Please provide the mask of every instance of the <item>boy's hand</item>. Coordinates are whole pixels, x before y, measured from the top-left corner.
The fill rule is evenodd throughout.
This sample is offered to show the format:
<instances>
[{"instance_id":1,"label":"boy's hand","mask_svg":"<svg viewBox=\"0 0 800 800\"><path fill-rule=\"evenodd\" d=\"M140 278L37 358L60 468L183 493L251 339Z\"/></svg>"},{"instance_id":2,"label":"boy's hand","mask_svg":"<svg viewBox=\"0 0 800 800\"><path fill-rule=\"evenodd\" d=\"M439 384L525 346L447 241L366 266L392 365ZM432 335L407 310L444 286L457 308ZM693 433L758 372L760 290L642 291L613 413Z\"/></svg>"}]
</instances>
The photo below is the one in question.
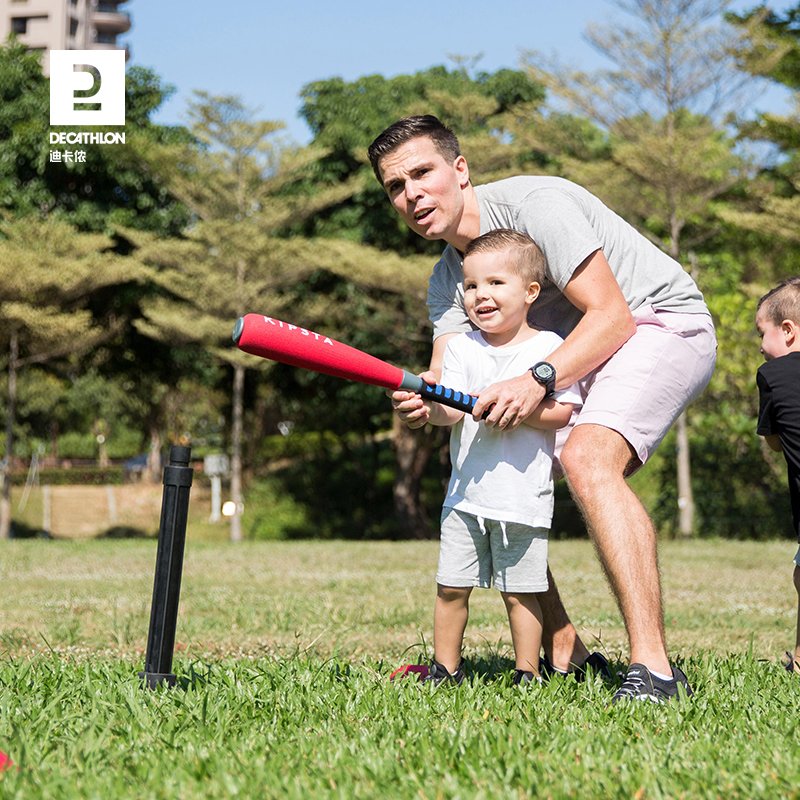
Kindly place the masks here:
<instances>
[{"instance_id":1,"label":"boy's hand","mask_svg":"<svg viewBox=\"0 0 800 800\"><path fill-rule=\"evenodd\" d=\"M412 392L400 391L386 392L391 399L393 410L410 429L417 429L423 427L430 421L430 406L428 402L424 401L420 395ZM419 375L427 383L436 384L436 375L429 371Z\"/></svg>"}]
</instances>

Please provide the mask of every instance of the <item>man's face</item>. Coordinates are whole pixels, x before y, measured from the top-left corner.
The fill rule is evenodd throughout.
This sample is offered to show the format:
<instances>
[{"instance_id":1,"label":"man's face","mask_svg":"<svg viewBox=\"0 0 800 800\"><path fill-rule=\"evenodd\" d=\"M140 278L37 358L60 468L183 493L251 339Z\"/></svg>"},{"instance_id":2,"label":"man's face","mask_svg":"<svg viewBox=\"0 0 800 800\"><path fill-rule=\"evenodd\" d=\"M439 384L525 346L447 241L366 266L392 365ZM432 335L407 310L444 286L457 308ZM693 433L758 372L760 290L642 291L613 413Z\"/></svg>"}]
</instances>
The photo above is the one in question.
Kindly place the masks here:
<instances>
[{"instance_id":1,"label":"man's face","mask_svg":"<svg viewBox=\"0 0 800 800\"><path fill-rule=\"evenodd\" d=\"M460 155L451 164L440 154L432 140L426 137L415 137L382 158L379 164L385 190L394 208L410 228L428 240L447 240L456 234L464 206L463 190L469 182L469 174L466 160Z\"/></svg>"},{"instance_id":2,"label":"man's face","mask_svg":"<svg viewBox=\"0 0 800 800\"><path fill-rule=\"evenodd\" d=\"M776 325L764 314L763 309L759 309L756 318L756 326L761 338L761 345L760 350L767 360L773 359L787 354L790 350L784 325Z\"/></svg>"}]
</instances>

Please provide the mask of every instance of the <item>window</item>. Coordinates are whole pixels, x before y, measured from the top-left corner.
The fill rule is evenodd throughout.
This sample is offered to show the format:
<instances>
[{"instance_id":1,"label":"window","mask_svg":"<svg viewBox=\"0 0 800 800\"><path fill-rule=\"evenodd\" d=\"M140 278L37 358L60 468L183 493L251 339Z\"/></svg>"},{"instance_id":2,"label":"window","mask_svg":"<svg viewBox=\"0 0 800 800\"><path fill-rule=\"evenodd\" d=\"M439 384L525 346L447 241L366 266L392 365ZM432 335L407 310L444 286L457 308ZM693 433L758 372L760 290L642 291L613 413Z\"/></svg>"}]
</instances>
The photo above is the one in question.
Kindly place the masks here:
<instances>
[{"instance_id":1,"label":"window","mask_svg":"<svg viewBox=\"0 0 800 800\"><path fill-rule=\"evenodd\" d=\"M23 34L27 33L27 29L28 17L13 17L11 20L11 29L12 33L17 34Z\"/></svg>"}]
</instances>

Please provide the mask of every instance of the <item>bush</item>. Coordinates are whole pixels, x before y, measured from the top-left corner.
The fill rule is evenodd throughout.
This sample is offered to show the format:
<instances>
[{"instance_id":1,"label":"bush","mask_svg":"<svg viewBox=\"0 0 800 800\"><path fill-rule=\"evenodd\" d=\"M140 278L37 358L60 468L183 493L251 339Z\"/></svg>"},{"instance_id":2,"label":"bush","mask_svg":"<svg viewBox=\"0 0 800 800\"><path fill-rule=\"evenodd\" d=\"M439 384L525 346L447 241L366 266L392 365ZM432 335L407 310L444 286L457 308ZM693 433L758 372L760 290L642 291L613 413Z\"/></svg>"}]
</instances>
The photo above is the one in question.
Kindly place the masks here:
<instances>
[{"instance_id":1,"label":"bush","mask_svg":"<svg viewBox=\"0 0 800 800\"><path fill-rule=\"evenodd\" d=\"M105 468L86 466L81 467L44 469L39 471L39 484L44 485L120 485L124 483L124 469L120 466L112 466ZM11 476L11 484L18 486L24 485L27 479L27 472L14 472Z\"/></svg>"},{"instance_id":2,"label":"bush","mask_svg":"<svg viewBox=\"0 0 800 800\"><path fill-rule=\"evenodd\" d=\"M308 530L310 526L305 508L286 493L282 488L279 481L271 478L264 478L254 483L246 492L245 503L247 513L244 517L245 537L255 540L277 540L290 538L292 534Z\"/></svg>"}]
</instances>

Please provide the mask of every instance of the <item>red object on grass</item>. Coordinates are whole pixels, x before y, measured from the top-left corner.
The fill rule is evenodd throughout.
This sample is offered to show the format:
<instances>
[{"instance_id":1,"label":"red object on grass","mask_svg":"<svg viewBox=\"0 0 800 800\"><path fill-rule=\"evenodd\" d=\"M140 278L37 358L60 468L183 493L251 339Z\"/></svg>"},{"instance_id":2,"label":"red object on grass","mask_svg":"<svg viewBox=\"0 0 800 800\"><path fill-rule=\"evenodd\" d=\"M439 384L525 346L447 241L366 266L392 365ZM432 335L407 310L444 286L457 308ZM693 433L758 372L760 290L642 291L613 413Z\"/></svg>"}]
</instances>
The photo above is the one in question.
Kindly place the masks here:
<instances>
[{"instance_id":1,"label":"red object on grass","mask_svg":"<svg viewBox=\"0 0 800 800\"><path fill-rule=\"evenodd\" d=\"M407 677L410 675L416 676L418 680L423 680L429 673L429 667L426 665L405 664L398 668L391 673L389 680L392 681L398 679Z\"/></svg>"},{"instance_id":2,"label":"red object on grass","mask_svg":"<svg viewBox=\"0 0 800 800\"><path fill-rule=\"evenodd\" d=\"M13 762L6 753L0 751L0 771L2 771L12 766L13 766Z\"/></svg>"}]
</instances>

